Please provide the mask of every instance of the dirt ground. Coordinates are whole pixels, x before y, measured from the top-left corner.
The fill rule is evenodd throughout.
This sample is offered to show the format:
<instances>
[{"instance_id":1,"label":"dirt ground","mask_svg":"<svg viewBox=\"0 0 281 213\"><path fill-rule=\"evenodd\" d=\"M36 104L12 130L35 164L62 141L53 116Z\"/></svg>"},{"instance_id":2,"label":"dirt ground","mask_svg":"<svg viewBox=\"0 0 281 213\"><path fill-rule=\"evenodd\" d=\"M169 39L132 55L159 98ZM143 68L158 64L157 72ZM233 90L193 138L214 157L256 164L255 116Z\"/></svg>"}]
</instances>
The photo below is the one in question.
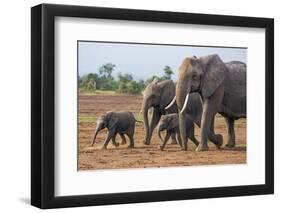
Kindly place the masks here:
<instances>
[{"instance_id":1,"label":"dirt ground","mask_svg":"<svg viewBox=\"0 0 281 213\"><path fill-rule=\"evenodd\" d=\"M236 140L236 147L231 149L225 148L218 149L210 142L208 143L210 150L206 152L195 152L195 147L190 140L188 143L188 151L181 151L177 144L167 144L164 151L160 151L156 131L153 132L152 144L148 145L143 145L144 133L144 128L142 123L136 123L135 138L135 148L131 149L126 148L129 145L121 145L116 149L110 142L107 150L100 150L107 133L104 129L98 135L94 147L91 146L91 142L95 128L95 122L97 117L103 113L109 111L125 110L132 111L138 119L141 106L142 96L122 95L96 95L88 96L79 94L79 126L78 133L79 137L78 146L78 170L106 169L125 168L169 167L220 164L239 164L246 163L246 119L241 119L235 122ZM215 132L224 135L224 144L226 143L227 135L227 131L224 119L218 114L215 122ZM200 141L199 130L197 127L195 136ZM122 140L117 136L117 142Z\"/></svg>"}]
</instances>

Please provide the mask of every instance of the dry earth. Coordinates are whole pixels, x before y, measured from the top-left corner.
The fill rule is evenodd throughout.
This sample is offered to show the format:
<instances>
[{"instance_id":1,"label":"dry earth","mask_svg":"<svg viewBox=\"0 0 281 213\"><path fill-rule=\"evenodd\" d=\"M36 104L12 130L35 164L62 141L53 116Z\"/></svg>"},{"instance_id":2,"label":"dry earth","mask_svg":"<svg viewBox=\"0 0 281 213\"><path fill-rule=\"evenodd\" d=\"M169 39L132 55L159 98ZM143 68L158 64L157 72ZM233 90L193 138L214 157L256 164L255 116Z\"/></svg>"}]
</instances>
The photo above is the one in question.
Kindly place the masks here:
<instances>
[{"instance_id":1,"label":"dry earth","mask_svg":"<svg viewBox=\"0 0 281 213\"><path fill-rule=\"evenodd\" d=\"M96 140L95 147L90 146L95 127L96 118L104 112L118 110L125 110L132 111L138 118L141 106L142 97L130 95L95 95L89 96L79 94L79 128L78 132L79 136L78 147L78 170L106 169L121 168L135 168L158 167L190 166L193 165L229 164L237 164L246 163L246 119L237 120L235 125L236 137L236 147L231 149L223 148L218 150L210 141L209 144L210 151L195 153L195 147L189 140L188 147L188 151L181 151L177 144L167 144L164 151L159 150L158 140L155 131L153 135L152 142L149 146L143 144L144 134L143 124L139 123L136 124L135 138L135 148L129 150L126 145L121 145L116 149L110 142L107 150L100 150L101 146L107 134L106 130L101 131ZM226 143L227 133L226 126L223 118L218 114L215 122L215 132L224 135L224 143ZM200 141L199 130L196 127L196 136ZM117 135L117 141L122 140Z\"/></svg>"}]
</instances>

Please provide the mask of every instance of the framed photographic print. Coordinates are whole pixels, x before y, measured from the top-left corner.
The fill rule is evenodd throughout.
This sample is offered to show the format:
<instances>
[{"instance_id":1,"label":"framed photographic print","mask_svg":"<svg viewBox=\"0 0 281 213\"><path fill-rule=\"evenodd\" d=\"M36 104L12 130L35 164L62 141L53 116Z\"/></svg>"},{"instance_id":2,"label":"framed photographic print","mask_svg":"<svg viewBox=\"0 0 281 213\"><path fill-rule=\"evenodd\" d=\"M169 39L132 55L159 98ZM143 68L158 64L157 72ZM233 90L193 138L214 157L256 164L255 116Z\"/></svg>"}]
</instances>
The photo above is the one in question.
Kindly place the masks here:
<instances>
[{"instance_id":1,"label":"framed photographic print","mask_svg":"<svg viewBox=\"0 0 281 213\"><path fill-rule=\"evenodd\" d=\"M269 18L261 18L140 10L43 4L31 8L31 84L32 135L31 146L31 204L41 208L52 208L97 205L146 202L266 194L274 193L274 20Z\"/></svg>"}]
</instances>

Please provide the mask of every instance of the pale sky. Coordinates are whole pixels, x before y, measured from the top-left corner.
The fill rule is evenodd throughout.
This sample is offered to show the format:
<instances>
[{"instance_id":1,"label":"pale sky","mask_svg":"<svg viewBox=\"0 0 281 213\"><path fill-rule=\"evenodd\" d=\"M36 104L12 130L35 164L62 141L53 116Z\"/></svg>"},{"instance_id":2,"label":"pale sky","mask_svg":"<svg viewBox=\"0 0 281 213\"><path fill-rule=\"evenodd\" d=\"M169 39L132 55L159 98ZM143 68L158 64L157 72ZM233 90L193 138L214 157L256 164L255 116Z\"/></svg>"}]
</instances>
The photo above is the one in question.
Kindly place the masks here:
<instances>
[{"instance_id":1,"label":"pale sky","mask_svg":"<svg viewBox=\"0 0 281 213\"><path fill-rule=\"evenodd\" d=\"M234 61L232 60L247 62L247 49L245 48L206 47L194 46L179 46L163 45L116 43L88 42L80 41L78 44L78 67L79 75L82 76L89 73L98 73L99 67L107 63L112 63L116 65L113 75L115 78L119 72L132 74L135 80L146 79L154 75L158 76L162 76L164 72L163 70L166 65L170 66L174 72L173 79L176 80L178 68L184 58L187 57L197 56L198 57L213 54L218 54L224 62Z\"/></svg>"}]
</instances>

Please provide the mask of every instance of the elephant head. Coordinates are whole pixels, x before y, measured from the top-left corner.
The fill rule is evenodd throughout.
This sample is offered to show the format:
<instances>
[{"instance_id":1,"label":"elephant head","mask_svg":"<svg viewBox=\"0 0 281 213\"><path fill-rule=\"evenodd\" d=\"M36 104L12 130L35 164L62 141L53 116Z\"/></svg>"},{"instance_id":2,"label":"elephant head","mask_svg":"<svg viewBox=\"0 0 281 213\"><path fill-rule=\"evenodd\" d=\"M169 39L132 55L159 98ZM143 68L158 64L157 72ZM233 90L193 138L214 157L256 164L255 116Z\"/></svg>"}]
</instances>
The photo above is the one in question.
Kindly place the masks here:
<instances>
[{"instance_id":1,"label":"elephant head","mask_svg":"<svg viewBox=\"0 0 281 213\"><path fill-rule=\"evenodd\" d=\"M162 135L161 137L161 132L168 128L169 123L169 119L165 116L161 116L161 118L159 122L157 132L159 138L163 143Z\"/></svg>"},{"instance_id":2,"label":"elephant head","mask_svg":"<svg viewBox=\"0 0 281 213\"><path fill-rule=\"evenodd\" d=\"M161 116L164 112L165 106L167 106L171 101L175 95L175 85L172 80L168 80L160 82L159 82L155 80L154 81L149 84L148 84L143 93L142 111L144 120L145 136L144 144L149 145L151 140L152 134L153 131L159 121L159 120ZM150 122L149 121L148 116L148 112L150 108L153 108L152 116ZM175 109L176 111L176 106Z\"/></svg>"},{"instance_id":3,"label":"elephant head","mask_svg":"<svg viewBox=\"0 0 281 213\"><path fill-rule=\"evenodd\" d=\"M93 139L92 143L92 147L94 145L96 137L99 132L100 131L105 128L106 128L110 129L114 127L114 126L117 122L117 120L113 115L112 117L112 112L108 112L102 115L98 118L96 128Z\"/></svg>"},{"instance_id":4,"label":"elephant head","mask_svg":"<svg viewBox=\"0 0 281 213\"><path fill-rule=\"evenodd\" d=\"M179 115L179 125L181 137L183 143L186 139L185 124L186 108L188 100L189 94L195 92L199 92L203 100L210 98L214 94L217 89L223 82L225 78L226 70L226 66L217 54L204 57L198 58L195 57L191 58L185 58L179 68L178 77L178 82L176 88L176 102L178 107Z\"/></svg>"},{"instance_id":5,"label":"elephant head","mask_svg":"<svg viewBox=\"0 0 281 213\"><path fill-rule=\"evenodd\" d=\"M161 137L161 132L165 130L169 130L168 131L177 127L178 127L178 114L174 113L173 114L163 115L162 115L158 125L158 128L157 133L159 138L163 143L162 135Z\"/></svg>"}]
</instances>

